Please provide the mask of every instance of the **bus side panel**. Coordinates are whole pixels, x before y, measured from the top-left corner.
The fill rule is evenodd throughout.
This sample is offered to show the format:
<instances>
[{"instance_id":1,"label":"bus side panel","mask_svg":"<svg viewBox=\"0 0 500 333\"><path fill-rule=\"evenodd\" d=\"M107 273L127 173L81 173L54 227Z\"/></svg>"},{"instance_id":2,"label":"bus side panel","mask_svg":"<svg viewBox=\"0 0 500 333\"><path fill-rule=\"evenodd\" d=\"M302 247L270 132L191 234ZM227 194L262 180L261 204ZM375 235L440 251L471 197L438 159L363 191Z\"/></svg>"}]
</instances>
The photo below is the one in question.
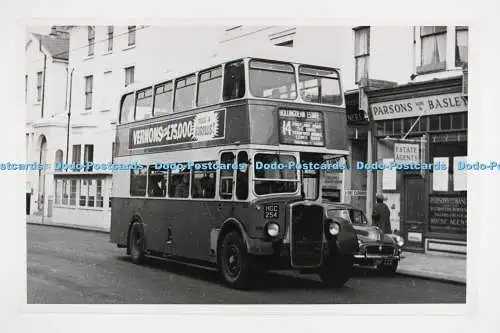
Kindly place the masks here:
<instances>
[{"instance_id":1,"label":"bus side panel","mask_svg":"<svg viewBox=\"0 0 500 333\"><path fill-rule=\"evenodd\" d=\"M326 148L333 149L346 150L348 141L347 136L347 125L346 115L344 111L339 112L335 111L333 112L324 112L325 118L324 128L325 130Z\"/></svg>"},{"instance_id":2,"label":"bus side panel","mask_svg":"<svg viewBox=\"0 0 500 333\"><path fill-rule=\"evenodd\" d=\"M126 245L127 243L128 229L130 221L131 216L127 209L126 210L127 202L131 199L117 198L111 198L111 217L110 238L111 242L120 245Z\"/></svg>"},{"instance_id":3,"label":"bus side panel","mask_svg":"<svg viewBox=\"0 0 500 333\"><path fill-rule=\"evenodd\" d=\"M249 123L254 125L250 126L250 139L253 144L268 144L277 145L279 142L278 129L278 123L277 108L273 105L251 105L249 107Z\"/></svg>"}]
</instances>

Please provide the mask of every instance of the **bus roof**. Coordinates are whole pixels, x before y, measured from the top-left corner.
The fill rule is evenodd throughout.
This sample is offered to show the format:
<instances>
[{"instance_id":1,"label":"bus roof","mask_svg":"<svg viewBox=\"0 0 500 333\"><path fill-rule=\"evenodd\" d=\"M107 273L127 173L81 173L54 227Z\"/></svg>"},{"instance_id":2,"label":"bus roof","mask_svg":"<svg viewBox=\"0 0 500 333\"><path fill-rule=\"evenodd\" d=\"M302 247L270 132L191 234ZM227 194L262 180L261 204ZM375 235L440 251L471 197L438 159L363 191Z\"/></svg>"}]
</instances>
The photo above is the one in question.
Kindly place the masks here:
<instances>
[{"instance_id":1,"label":"bus roof","mask_svg":"<svg viewBox=\"0 0 500 333\"><path fill-rule=\"evenodd\" d=\"M269 47L263 48L232 48L225 46L221 46L215 50L211 55L202 56L197 60L193 61L192 59L186 60L186 64L179 65L177 68L161 72L153 78L151 82L136 82L126 87L122 94L126 94L141 89L153 86L155 84L185 76L196 72L202 70L222 64L240 59L249 58L255 58L292 63L323 67L332 68L339 71L339 67L314 60L315 58L307 55L314 52L305 53L291 47L287 47L270 45Z\"/></svg>"}]
</instances>

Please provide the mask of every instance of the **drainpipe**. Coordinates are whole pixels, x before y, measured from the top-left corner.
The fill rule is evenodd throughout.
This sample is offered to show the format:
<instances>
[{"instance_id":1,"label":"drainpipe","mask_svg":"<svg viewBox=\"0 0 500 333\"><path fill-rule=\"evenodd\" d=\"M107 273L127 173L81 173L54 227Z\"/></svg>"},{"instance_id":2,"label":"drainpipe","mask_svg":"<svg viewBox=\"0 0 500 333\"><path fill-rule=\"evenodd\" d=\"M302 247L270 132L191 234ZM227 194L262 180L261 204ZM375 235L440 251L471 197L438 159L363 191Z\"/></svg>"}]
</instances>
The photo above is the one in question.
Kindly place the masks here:
<instances>
[{"instance_id":1,"label":"drainpipe","mask_svg":"<svg viewBox=\"0 0 500 333\"><path fill-rule=\"evenodd\" d=\"M66 143L66 164L68 164L69 145L70 129L71 108L72 104L72 84L74 68L72 68L70 75L69 93L69 97L68 114L67 112L68 120L67 124Z\"/></svg>"},{"instance_id":2,"label":"drainpipe","mask_svg":"<svg viewBox=\"0 0 500 333\"><path fill-rule=\"evenodd\" d=\"M46 71L47 55L42 49L42 42L40 38L39 43L39 51L44 54L44 63L43 70L42 87L42 91L41 110L41 117L42 119L44 115L45 89L45 85L46 79L45 81L46 75Z\"/></svg>"}]
</instances>

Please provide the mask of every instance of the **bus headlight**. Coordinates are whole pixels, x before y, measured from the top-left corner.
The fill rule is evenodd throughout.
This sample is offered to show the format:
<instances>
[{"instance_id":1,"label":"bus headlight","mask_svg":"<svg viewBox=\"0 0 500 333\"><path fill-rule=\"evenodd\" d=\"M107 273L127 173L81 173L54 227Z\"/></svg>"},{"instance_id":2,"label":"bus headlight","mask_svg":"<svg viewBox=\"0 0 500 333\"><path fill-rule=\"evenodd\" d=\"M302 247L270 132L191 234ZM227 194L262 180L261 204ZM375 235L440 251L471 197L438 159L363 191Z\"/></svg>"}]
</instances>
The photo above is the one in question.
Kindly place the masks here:
<instances>
[{"instance_id":1,"label":"bus headlight","mask_svg":"<svg viewBox=\"0 0 500 333\"><path fill-rule=\"evenodd\" d=\"M274 237L278 236L279 232L279 225L273 222L267 224L267 234L272 237Z\"/></svg>"},{"instance_id":2,"label":"bus headlight","mask_svg":"<svg viewBox=\"0 0 500 333\"><path fill-rule=\"evenodd\" d=\"M333 236L337 235L339 233L340 229L340 227L338 223L334 222L330 222L329 225L329 233Z\"/></svg>"}]
</instances>

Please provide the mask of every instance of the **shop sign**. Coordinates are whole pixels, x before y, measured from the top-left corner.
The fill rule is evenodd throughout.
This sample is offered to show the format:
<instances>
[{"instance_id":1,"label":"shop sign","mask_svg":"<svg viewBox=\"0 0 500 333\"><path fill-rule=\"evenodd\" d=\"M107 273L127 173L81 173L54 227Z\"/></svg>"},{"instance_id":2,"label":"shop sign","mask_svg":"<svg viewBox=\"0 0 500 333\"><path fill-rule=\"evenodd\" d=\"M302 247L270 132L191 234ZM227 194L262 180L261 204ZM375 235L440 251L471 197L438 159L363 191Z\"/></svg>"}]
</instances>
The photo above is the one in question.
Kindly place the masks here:
<instances>
[{"instance_id":1,"label":"shop sign","mask_svg":"<svg viewBox=\"0 0 500 333\"><path fill-rule=\"evenodd\" d=\"M419 144L403 143L394 143L394 162L397 163L407 164L414 163L419 163L420 159Z\"/></svg>"},{"instance_id":2,"label":"shop sign","mask_svg":"<svg viewBox=\"0 0 500 333\"><path fill-rule=\"evenodd\" d=\"M406 99L386 102L376 103L371 104L370 108L375 121L380 120L399 118L414 117L425 115L443 114L450 113L463 112L467 111L468 101L468 97L461 93L455 93L451 94L446 94L417 98Z\"/></svg>"},{"instance_id":3,"label":"shop sign","mask_svg":"<svg viewBox=\"0 0 500 333\"><path fill-rule=\"evenodd\" d=\"M350 190L345 190L345 194L350 196L353 197L366 197L366 190L361 190L354 189Z\"/></svg>"}]
</instances>

